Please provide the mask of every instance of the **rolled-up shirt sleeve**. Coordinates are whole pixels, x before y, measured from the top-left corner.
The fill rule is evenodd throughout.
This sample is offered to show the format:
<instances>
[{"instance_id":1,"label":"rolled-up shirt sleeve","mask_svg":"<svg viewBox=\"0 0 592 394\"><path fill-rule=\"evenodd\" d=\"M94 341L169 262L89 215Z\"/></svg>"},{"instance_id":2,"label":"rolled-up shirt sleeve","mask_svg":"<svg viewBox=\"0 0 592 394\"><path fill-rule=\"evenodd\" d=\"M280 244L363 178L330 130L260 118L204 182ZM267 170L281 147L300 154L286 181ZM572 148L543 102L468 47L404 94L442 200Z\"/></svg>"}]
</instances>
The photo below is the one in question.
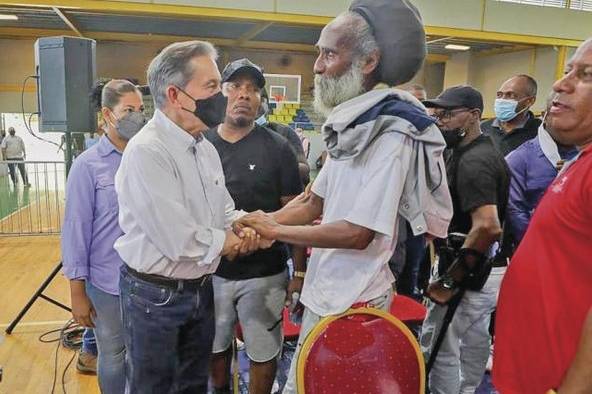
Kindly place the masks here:
<instances>
[{"instance_id":1,"label":"rolled-up shirt sleeve","mask_svg":"<svg viewBox=\"0 0 592 394\"><path fill-rule=\"evenodd\" d=\"M66 198L64 222L62 226L61 246L62 254L63 271L65 276L70 279L87 279L89 274L89 258L94 214L95 186L94 178L90 169L82 161L75 161L69 174L66 189Z\"/></svg>"},{"instance_id":2,"label":"rolled-up shirt sleeve","mask_svg":"<svg viewBox=\"0 0 592 394\"><path fill-rule=\"evenodd\" d=\"M224 230L201 225L186 207L179 183L173 166L161 152L147 145L137 144L126 150L127 159L118 172L116 186L121 210L128 210L136 223L146 235L150 241L164 256L172 261L194 263L200 265L213 263L222 251L226 235Z\"/></svg>"}]
</instances>

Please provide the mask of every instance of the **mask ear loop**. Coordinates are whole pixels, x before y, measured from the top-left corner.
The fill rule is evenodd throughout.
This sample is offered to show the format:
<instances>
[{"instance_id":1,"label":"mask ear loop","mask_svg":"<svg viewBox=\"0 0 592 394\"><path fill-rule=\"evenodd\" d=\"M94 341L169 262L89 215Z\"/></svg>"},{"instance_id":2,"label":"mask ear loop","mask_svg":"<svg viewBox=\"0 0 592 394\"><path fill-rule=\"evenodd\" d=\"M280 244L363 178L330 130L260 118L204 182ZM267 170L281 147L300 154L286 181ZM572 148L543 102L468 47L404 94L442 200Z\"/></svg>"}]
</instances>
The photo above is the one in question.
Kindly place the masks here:
<instances>
[{"instance_id":1,"label":"mask ear loop","mask_svg":"<svg viewBox=\"0 0 592 394\"><path fill-rule=\"evenodd\" d=\"M517 116L523 113L529 109L531 107L525 107L525 108L518 112L516 112L516 116ZM533 97L531 96L529 97L526 98L529 99ZM518 104L521 101L523 100L518 100Z\"/></svg>"},{"instance_id":2,"label":"mask ear loop","mask_svg":"<svg viewBox=\"0 0 592 394\"><path fill-rule=\"evenodd\" d=\"M116 130L117 130L117 126L113 123L110 116L104 119L109 123L109 125L112 127ZM116 119L117 123L118 126L119 123L119 118L116 117L114 113L109 107L109 111L112 116Z\"/></svg>"}]
</instances>

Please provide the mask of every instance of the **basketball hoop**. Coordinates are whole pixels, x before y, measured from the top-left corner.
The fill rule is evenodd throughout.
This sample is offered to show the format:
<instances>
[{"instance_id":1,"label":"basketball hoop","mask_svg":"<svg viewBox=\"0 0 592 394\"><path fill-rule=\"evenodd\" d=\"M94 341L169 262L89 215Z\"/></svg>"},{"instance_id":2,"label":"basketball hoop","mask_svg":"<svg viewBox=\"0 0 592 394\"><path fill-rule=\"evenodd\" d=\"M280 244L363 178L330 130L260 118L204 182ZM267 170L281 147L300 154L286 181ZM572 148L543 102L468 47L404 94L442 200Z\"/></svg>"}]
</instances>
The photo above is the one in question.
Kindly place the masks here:
<instances>
[{"instance_id":1,"label":"basketball hoop","mask_svg":"<svg viewBox=\"0 0 592 394\"><path fill-rule=\"evenodd\" d=\"M279 95L274 95L272 96L277 104L279 104L284 100L285 96L283 95L277 94Z\"/></svg>"}]
</instances>

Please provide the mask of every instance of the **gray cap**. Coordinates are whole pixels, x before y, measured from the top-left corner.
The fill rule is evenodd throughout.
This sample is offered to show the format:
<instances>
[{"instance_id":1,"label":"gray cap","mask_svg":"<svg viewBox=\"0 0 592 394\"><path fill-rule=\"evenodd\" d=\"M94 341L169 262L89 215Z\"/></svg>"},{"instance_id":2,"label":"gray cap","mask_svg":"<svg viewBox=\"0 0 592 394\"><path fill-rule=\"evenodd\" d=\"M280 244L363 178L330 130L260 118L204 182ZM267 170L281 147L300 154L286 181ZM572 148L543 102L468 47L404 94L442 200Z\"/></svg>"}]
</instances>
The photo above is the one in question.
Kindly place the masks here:
<instances>
[{"instance_id":1,"label":"gray cap","mask_svg":"<svg viewBox=\"0 0 592 394\"><path fill-rule=\"evenodd\" d=\"M263 74L263 69L246 58L242 58L234 61L226 65L222 73L222 83L227 82L231 80L236 74L240 72L249 73L253 77L257 84L259 88L263 88L265 85L265 78Z\"/></svg>"},{"instance_id":2,"label":"gray cap","mask_svg":"<svg viewBox=\"0 0 592 394\"><path fill-rule=\"evenodd\" d=\"M379 81L394 86L410 81L420 69L426 56L426 43L424 27L418 10L407 0L354 0L350 6L349 10L357 13L363 17L371 27L372 32L381 51L381 58L379 68Z\"/></svg>"}]
</instances>

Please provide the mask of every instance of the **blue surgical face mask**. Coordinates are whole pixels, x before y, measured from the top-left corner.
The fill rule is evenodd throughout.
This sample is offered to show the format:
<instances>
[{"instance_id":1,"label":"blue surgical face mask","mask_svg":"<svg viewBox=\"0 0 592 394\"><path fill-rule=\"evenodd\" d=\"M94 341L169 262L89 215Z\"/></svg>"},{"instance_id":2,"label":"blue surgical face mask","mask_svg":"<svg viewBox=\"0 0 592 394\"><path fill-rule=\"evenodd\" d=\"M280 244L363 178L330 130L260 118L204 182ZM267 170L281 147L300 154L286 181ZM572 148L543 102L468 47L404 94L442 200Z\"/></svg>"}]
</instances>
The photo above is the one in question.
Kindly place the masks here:
<instances>
[{"instance_id":1,"label":"blue surgical face mask","mask_svg":"<svg viewBox=\"0 0 592 394\"><path fill-rule=\"evenodd\" d=\"M509 99L495 99L494 109L497 119L503 122L507 122L513 119L521 113L528 109L526 106L523 110L516 112L516 109L520 101Z\"/></svg>"},{"instance_id":2,"label":"blue surgical face mask","mask_svg":"<svg viewBox=\"0 0 592 394\"><path fill-rule=\"evenodd\" d=\"M263 126L268 123L267 122L265 114L264 114L255 120L255 122L256 124L262 126Z\"/></svg>"}]
</instances>

